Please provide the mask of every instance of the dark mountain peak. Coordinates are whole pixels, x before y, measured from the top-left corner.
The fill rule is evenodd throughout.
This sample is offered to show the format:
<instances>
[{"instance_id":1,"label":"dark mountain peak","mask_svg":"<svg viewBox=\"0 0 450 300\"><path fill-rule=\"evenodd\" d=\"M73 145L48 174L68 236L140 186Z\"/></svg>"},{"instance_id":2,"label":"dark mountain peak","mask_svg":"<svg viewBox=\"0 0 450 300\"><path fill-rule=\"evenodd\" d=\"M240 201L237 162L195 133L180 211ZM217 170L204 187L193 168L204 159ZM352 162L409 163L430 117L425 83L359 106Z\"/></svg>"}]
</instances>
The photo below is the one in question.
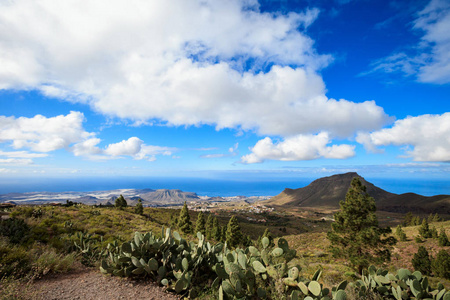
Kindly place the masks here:
<instances>
[{"instance_id":1,"label":"dark mountain peak","mask_svg":"<svg viewBox=\"0 0 450 300\"><path fill-rule=\"evenodd\" d=\"M310 207L339 208L339 201L344 200L349 187L353 178L358 177L366 188L367 193L377 201L387 199L395 195L381 189L366 181L365 179L355 172L349 172L347 173L334 175L317 179L307 186L303 188L295 189L286 189L280 194L268 200L268 204L280 205Z\"/></svg>"}]
</instances>

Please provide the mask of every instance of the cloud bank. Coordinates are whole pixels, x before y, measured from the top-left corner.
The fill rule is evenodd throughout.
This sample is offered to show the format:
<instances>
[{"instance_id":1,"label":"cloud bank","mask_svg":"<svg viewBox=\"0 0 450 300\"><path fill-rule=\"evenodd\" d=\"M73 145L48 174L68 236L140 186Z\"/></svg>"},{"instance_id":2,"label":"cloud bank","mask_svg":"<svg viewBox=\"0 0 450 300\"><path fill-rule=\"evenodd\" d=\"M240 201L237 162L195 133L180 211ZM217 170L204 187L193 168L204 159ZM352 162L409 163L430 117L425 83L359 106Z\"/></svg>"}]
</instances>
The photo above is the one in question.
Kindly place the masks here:
<instances>
[{"instance_id":1,"label":"cloud bank","mask_svg":"<svg viewBox=\"0 0 450 300\"><path fill-rule=\"evenodd\" d=\"M386 123L387 117L383 110L372 101L357 103L345 100L328 99L322 77L316 72L331 63L331 56L316 54L313 41L306 35L306 28L318 17L318 9L307 9L303 13L275 14L259 12L257 1L166 1L162 4L156 1L86 1L81 4L75 1L46 1L18 0L0 3L0 50L1 56L0 89L37 89L47 96L88 104L97 111L105 115L142 122L154 120L170 125L195 125L208 124L221 128L238 128L242 130L253 130L262 135L288 135L317 133L325 130L333 136L348 136L359 130L376 130ZM19 54L22 59L15 59Z\"/></svg>"}]
</instances>

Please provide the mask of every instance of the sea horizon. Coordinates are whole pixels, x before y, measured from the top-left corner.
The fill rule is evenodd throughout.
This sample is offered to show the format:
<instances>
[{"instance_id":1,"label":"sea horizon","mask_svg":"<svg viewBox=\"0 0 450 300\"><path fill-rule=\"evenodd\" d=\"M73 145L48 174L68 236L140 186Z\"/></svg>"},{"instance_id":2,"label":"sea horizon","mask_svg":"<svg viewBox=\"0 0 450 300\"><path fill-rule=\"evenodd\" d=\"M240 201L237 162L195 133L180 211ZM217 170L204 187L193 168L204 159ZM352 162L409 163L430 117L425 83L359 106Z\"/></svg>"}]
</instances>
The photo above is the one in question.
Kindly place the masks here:
<instances>
[{"instance_id":1,"label":"sea horizon","mask_svg":"<svg viewBox=\"0 0 450 300\"><path fill-rule=\"evenodd\" d=\"M35 179L17 180L11 179L0 182L0 194L36 192L85 192L122 189L177 189L187 192L193 192L200 196L214 197L219 196L225 197L238 196L276 196L286 188L295 189L305 187L317 178L278 179L272 180L267 179L247 180L212 179L196 178L130 178L108 178L64 179ZM446 194L450 196L450 181L445 179L392 178L367 178L365 179L378 187L392 193L399 194L411 192L425 196L430 196Z\"/></svg>"}]
</instances>

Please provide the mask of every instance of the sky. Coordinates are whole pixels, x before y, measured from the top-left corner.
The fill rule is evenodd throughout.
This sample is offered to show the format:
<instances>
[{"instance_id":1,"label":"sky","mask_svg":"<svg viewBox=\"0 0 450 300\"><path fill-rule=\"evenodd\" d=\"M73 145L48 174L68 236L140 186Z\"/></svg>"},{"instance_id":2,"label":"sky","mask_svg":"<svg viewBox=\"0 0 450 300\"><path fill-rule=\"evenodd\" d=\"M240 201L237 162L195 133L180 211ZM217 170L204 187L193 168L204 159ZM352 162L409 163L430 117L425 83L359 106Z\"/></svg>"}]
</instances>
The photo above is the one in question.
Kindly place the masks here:
<instances>
[{"instance_id":1,"label":"sky","mask_svg":"<svg viewBox=\"0 0 450 300\"><path fill-rule=\"evenodd\" d=\"M0 0L0 178L3 182L33 178L66 178L72 180L87 178L141 177L198 178L247 180L313 177L355 171L366 177L450 179L450 1L301 0L173 0L159 1L137 0L56 1L50 0Z\"/></svg>"}]
</instances>

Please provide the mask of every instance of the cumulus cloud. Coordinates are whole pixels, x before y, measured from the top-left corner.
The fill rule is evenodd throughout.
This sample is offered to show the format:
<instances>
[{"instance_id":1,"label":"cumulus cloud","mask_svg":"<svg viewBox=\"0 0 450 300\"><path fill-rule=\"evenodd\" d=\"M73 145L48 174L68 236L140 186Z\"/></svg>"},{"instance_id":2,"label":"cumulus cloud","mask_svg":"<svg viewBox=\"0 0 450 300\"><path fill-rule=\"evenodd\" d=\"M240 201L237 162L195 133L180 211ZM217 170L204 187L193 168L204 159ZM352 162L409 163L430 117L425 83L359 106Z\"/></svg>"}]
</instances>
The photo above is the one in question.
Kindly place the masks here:
<instances>
[{"instance_id":1,"label":"cumulus cloud","mask_svg":"<svg viewBox=\"0 0 450 300\"><path fill-rule=\"evenodd\" d=\"M0 116L0 143L9 143L14 149L30 149L39 153L34 153L26 151L0 151L0 164L27 164L32 163L32 158L38 158L47 157L49 152L61 149L72 151L75 156L83 156L96 159L110 159L123 156L129 156L135 159L155 160L155 155L170 155L177 149L165 147L149 145L145 145L143 141L136 137L132 137L117 143L111 143L103 149L97 145L102 141L94 135L96 134L85 131L83 127L84 115L80 112L71 111L68 115L61 115L54 117L46 117L41 115L37 115L31 118L22 117L18 118L12 117Z\"/></svg>"},{"instance_id":2,"label":"cumulus cloud","mask_svg":"<svg viewBox=\"0 0 450 300\"><path fill-rule=\"evenodd\" d=\"M28 148L37 152L48 152L63 148L67 148L70 144L89 138L92 134L87 132L83 129L82 123L84 119L83 113L71 111L68 115L62 115L48 118L41 115L37 115L31 118L21 117L17 118L11 117L0 116L0 143L11 142L13 148L17 149Z\"/></svg>"},{"instance_id":3,"label":"cumulus cloud","mask_svg":"<svg viewBox=\"0 0 450 300\"><path fill-rule=\"evenodd\" d=\"M117 143L111 143L104 149L97 146L101 141L99 138L93 138L76 144L71 148L75 156L85 156L92 159L101 160L110 159L129 156L136 160L140 160L144 159L150 161L156 160L156 155L162 155L169 156L178 149L168 147L164 147L144 144L142 140L136 137L132 137Z\"/></svg>"},{"instance_id":4,"label":"cumulus cloud","mask_svg":"<svg viewBox=\"0 0 450 300\"><path fill-rule=\"evenodd\" d=\"M415 117L408 117L401 120L397 120L391 128L387 128L370 133L359 133L357 137L357 141L365 146L369 150L373 150L380 146L392 145L412 147L405 150L407 155L413 158L414 161L435 161L450 162L450 113L445 113L441 115L423 115Z\"/></svg>"},{"instance_id":5,"label":"cumulus cloud","mask_svg":"<svg viewBox=\"0 0 450 300\"><path fill-rule=\"evenodd\" d=\"M448 32L448 28L450 28L450 2L445 0L431 0L423 10L419 12L413 26L416 31L423 33L420 43L407 51L410 53L402 52L395 53L372 63L372 69L360 75L365 75L376 72L395 73L402 73L408 76L415 75L420 82L443 84L450 82L450 40ZM415 54L410 54L415 51Z\"/></svg>"},{"instance_id":6,"label":"cumulus cloud","mask_svg":"<svg viewBox=\"0 0 450 300\"><path fill-rule=\"evenodd\" d=\"M274 143L271 138L267 137L257 142L255 146L251 149L251 153L242 157L241 160L244 163L260 163L267 159L274 160L290 161L299 160L310 160L320 158L327 158L342 159L351 157L355 155L354 146L345 144L326 146L331 143L328 132L322 132L316 135L299 135L287 138L282 141Z\"/></svg>"},{"instance_id":7,"label":"cumulus cloud","mask_svg":"<svg viewBox=\"0 0 450 300\"><path fill-rule=\"evenodd\" d=\"M261 13L256 0L208 1L193 1L175 0L163 2L138 0L128 1L59 1L17 0L0 2L0 64L0 89L38 89L45 95L76 102L87 103L97 111L106 115L142 122L157 120L170 125L196 125L207 124L222 128L237 128L241 130L254 130L260 134L285 136L326 131L335 136L348 136L359 130L376 130L386 123L387 117L383 110L372 101L357 103L346 100L328 99L325 95L325 86L318 71L332 61L331 56L316 54L314 42L303 30L316 19L319 11L313 8L300 13L279 14Z\"/></svg>"}]
</instances>

